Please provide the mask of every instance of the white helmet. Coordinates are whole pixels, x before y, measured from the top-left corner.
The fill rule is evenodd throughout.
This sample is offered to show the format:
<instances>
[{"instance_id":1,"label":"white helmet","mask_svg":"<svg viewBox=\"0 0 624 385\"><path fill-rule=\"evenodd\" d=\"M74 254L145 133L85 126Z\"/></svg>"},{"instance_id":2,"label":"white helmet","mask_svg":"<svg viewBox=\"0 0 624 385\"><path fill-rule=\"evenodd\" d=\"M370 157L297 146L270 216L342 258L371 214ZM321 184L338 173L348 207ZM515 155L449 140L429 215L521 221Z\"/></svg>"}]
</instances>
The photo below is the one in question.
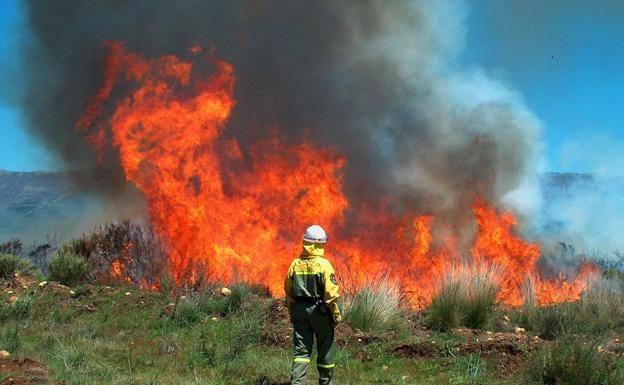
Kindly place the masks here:
<instances>
[{"instance_id":1,"label":"white helmet","mask_svg":"<svg viewBox=\"0 0 624 385\"><path fill-rule=\"evenodd\" d=\"M322 227L318 225L313 225L308 227L303 237L304 241L315 243L326 243L327 239L326 233Z\"/></svg>"}]
</instances>

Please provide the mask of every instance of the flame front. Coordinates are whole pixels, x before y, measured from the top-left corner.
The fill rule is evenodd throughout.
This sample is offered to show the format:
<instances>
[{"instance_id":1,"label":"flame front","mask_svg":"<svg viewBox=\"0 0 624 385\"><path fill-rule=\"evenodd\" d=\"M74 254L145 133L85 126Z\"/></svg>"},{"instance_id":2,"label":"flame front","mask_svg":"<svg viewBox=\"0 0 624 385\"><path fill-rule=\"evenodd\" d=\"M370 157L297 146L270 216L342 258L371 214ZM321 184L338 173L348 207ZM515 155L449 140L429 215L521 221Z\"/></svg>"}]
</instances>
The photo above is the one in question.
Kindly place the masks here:
<instances>
[{"instance_id":1,"label":"flame front","mask_svg":"<svg viewBox=\"0 0 624 385\"><path fill-rule=\"evenodd\" d=\"M176 281L193 280L202 275L210 279L226 281L242 280L266 284L274 294L280 295L283 275L290 261L297 254L302 230L313 222L322 225L331 234L344 234L344 218L350 204L343 191L342 174L346 160L330 149L320 149L307 142L292 145L275 134L243 149L237 141L224 135L235 106L233 95L235 82L234 69L228 62L214 58L207 58L215 73L205 79L195 67L202 51L200 47L191 48L193 59L186 61L170 55L150 60L126 51L122 43L107 43L108 51L104 83L76 125L101 158L110 145L118 151L120 162L127 179L144 193L153 226L171 250L170 265ZM381 273L401 282L414 306L421 306L429 302L435 291L435 278L460 260L454 236L432 234L435 217L410 214L396 215L380 209L358 212L357 221L361 226L356 235L332 237L328 248L344 280L356 288ZM536 276L536 262L540 255L539 245L523 241L514 235L515 219L510 213L500 214L485 202L477 199L472 207L479 228L471 252L473 263L495 263L506 271L501 298L513 306L521 302L521 287L527 277ZM126 93L115 101L111 114L105 114L105 105L117 87ZM568 298L552 298L552 289L537 291L538 297L543 291L547 303ZM584 285L572 283L570 297L578 296ZM540 282L540 289L554 283ZM120 273L122 266L114 265L115 272Z\"/></svg>"}]
</instances>

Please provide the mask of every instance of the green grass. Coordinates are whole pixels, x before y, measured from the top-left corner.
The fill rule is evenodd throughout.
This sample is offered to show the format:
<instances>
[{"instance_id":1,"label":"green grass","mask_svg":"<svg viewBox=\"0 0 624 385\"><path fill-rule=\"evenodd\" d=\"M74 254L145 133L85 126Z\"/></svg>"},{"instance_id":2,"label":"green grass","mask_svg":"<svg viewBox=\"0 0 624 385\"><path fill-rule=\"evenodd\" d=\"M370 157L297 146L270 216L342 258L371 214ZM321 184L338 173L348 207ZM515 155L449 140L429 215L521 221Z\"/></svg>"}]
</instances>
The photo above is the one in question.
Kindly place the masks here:
<instances>
[{"instance_id":1,"label":"green grass","mask_svg":"<svg viewBox=\"0 0 624 385\"><path fill-rule=\"evenodd\" d=\"M502 273L499 269L493 266L481 266L475 267L459 266L448 273L440 284L439 289L427 311L426 322L430 328L441 331L446 331L459 326L465 326L470 328L481 329L488 325L497 307L497 297L499 290L499 284Z\"/></svg>"},{"instance_id":2,"label":"green grass","mask_svg":"<svg viewBox=\"0 0 624 385\"><path fill-rule=\"evenodd\" d=\"M179 302L199 309L200 318L182 325L176 317L159 316L164 308L176 299L160 293L145 292L133 287L113 287L95 286L77 295L37 287L32 295L28 297L30 310L0 322L0 348L5 348L18 357L28 357L39 360L53 372L50 384L64 381L68 384L241 384L258 385L263 379L275 383L288 382L292 357L291 345L265 345L261 339L261 330L272 320L270 312L274 299L262 295L262 291L241 288L242 299L231 298L231 306L222 306L223 297L211 291ZM485 374L479 357L458 358L451 361L447 358L415 360L395 357L391 348L401 341L384 339L370 343L340 346L337 352L336 383L379 384L470 384L488 377L491 384L515 383L497 379L489 369ZM309 374L310 382L317 378L314 356ZM361 361L362 351L372 357L372 361ZM208 297L216 303L207 306Z\"/></svg>"},{"instance_id":3,"label":"green grass","mask_svg":"<svg viewBox=\"0 0 624 385\"><path fill-rule=\"evenodd\" d=\"M394 330L401 330L403 327L403 318L400 307L401 299L401 293L398 285L386 279L378 280L374 285L366 286L356 293L347 307L345 313L345 321L355 328L364 331L369 331L380 332Z\"/></svg>"},{"instance_id":4,"label":"green grass","mask_svg":"<svg viewBox=\"0 0 624 385\"><path fill-rule=\"evenodd\" d=\"M565 338L560 340L550 349L544 348L535 355L529 373L530 377L539 384L588 385L619 385L624 383L624 372L617 356L608 352L600 352L599 343L575 338Z\"/></svg>"},{"instance_id":5,"label":"green grass","mask_svg":"<svg viewBox=\"0 0 624 385\"><path fill-rule=\"evenodd\" d=\"M552 340L569 334L600 335L616 332L624 332L624 293L619 283L608 279L603 279L593 284L582 296L580 301L553 305L552 306L538 307L531 303L525 305L517 320L520 325L544 339Z\"/></svg>"}]
</instances>

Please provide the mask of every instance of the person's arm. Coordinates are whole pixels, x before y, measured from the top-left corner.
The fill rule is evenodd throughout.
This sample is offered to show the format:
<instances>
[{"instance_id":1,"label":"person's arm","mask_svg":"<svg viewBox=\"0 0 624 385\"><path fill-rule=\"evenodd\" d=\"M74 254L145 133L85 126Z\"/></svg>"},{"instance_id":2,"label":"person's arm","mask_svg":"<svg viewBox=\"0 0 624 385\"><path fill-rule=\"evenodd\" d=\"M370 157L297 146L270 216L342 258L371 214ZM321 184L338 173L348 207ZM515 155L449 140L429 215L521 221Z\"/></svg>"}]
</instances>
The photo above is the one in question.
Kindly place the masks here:
<instances>
[{"instance_id":1,"label":"person's arm","mask_svg":"<svg viewBox=\"0 0 624 385\"><path fill-rule=\"evenodd\" d=\"M338 284L333 267L329 261L327 261L326 267L323 272L325 285L324 292L324 301L332 316L335 324L337 324L342 321L342 316L338 302L339 294L339 288Z\"/></svg>"},{"instance_id":2,"label":"person's arm","mask_svg":"<svg viewBox=\"0 0 624 385\"><path fill-rule=\"evenodd\" d=\"M292 295L293 291L293 263L291 263L285 279L284 286L286 305L288 309L290 315L292 319L292 317L295 300Z\"/></svg>"}]
</instances>

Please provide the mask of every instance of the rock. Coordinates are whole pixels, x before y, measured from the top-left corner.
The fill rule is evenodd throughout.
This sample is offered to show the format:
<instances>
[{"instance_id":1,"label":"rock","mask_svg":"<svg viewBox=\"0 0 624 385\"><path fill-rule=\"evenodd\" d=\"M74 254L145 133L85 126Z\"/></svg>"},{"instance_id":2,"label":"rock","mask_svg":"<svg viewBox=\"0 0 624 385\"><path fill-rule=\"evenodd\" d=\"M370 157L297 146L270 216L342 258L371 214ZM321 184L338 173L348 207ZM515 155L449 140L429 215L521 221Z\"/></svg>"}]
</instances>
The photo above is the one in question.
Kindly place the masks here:
<instances>
[{"instance_id":1,"label":"rock","mask_svg":"<svg viewBox=\"0 0 624 385\"><path fill-rule=\"evenodd\" d=\"M0 350L0 357L5 358L10 356L10 353L5 350Z\"/></svg>"},{"instance_id":2,"label":"rock","mask_svg":"<svg viewBox=\"0 0 624 385\"><path fill-rule=\"evenodd\" d=\"M47 281L43 281L38 284L40 288L41 287L45 287L48 283Z\"/></svg>"},{"instance_id":3,"label":"rock","mask_svg":"<svg viewBox=\"0 0 624 385\"><path fill-rule=\"evenodd\" d=\"M232 293L230 289L226 287L222 287L220 290L220 294L224 296L230 296Z\"/></svg>"},{"instance_id":4,"label":"rock","mask_svg":"<svg viewBox=\"0 0 624 385\"><path fill-rule=\"evenodd\" d=\"M527 331L523 328L519 327L515 327L514 332L514 333L519 334L523 334Z\"/></svg>"}]
</instances>

